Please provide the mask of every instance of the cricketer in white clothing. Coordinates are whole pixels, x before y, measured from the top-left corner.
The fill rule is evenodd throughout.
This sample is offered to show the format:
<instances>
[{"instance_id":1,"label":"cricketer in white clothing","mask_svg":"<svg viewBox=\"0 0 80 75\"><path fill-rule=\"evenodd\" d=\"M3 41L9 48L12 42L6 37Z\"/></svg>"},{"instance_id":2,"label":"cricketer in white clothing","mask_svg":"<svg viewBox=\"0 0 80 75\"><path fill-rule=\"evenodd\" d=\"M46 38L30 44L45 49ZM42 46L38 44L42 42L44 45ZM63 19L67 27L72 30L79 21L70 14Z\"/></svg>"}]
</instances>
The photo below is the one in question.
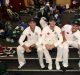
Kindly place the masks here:
<instances>
[{"instance_id":1,"label":"cricketer in white clothing","mask_svg":"<svg viewBox=\"0 0 80 75\"><path fill-rule=\"evenodd\" d=\"M62 63L64 67L68 67L68 60L69 52L68 54L69 50L69 46L74 46L72 47L78 48L78 44L75 37L73 36L73 32L74 33L78 30L79 26L77 23L73 23L73 25L71 25L67 24L62 27L62 31L63 39L62 47L58 50L60 51L58 57L61 59L57 61L56 69L59 70L60 68L59 62L62 61Z\"/></svg>"},{"instance_id":2,"label":"cricketer in white clothing","mask_svg":"<svg viewBox=\"0 0 80 75\"><path fill-rule=\"evenodd\" d=\"M28 25L29 23L29 27L26 28L23 32L19 40L19 44L20 44L17 48L17 52L19 65L18 69L22 68L23 66L26 62L24 56L24 52L26 51L27 52L31 52L31 48L35 47L36 49L37 47L38 57L39 55L39 58L42 53L42 51L39 46L36 45L38 45L38 41L41 36L41 30L37 25L36 27L36 23L34 19L30 19L32 20L29 20ZM24 41L26 37L28 38L26 39L28 40Z\"/></svg>"},{"instance_id":3,"label":"cricketer in white clothing","mask_svg":"<svg viewBox=\"0 0 80 75\"><path fill-rule=\"evenodd\" d=\"M79 49L78 51L79 57L80 59L80 32L78 29L74 34L73 32L73 34L76 39L78 46L77 48ZM79 59L79 63L78 64L80 68L80 61Z\"/></svg>"},{"instance_id":4,"label":"cricketer in white clothing","mask_svg":"<svg viewBox=\"0 0 80 75\"><path fill-rule=\"evenodd\" d=\"M48 68L50 71L52 68L52 60L48 50L51 50L56 47L58 48L62 42L63 40L62 33L61 35L61 30L57 25L56 27L56 23L54 19L51 19L49 23L49 26L44 27L42 31L42 36L40 40L40 43L42 47L44 56L45 56L46 62L47 63L49 63ZM41 68L44 68L45 66L43 60L43 55L41 59L42 60L41 63Z\"/></svg>"}]
</instances>

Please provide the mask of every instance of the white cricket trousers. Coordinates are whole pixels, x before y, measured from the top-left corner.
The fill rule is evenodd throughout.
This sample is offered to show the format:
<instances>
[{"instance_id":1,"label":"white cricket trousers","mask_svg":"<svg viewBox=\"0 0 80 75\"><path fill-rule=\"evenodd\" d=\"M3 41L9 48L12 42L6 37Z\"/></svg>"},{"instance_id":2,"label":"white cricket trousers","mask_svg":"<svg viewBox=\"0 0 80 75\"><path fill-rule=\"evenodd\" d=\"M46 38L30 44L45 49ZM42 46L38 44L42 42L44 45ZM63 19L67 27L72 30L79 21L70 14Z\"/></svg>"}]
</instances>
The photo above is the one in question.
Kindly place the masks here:
<instances>
[{"instance_id":1,"label":"white cricket trousers","mask_svg":"<svg viewBox=\"0 0 80 75\"><path fill-rule=\"evenodd\" d=\"M78 48L78 43L75 41L68 41L64 42L63 44L60 44L62 45L57 48L57 53L56 62L58 62L62 61L63 63L64 68L66 66L67 67L68 66L68 62L69 50L69 46L71 46L75 48Z\"/></svg>"},{"instance_id":2,"label":"white cricket trousers","mask_svg":"<svg viewBox=\"0 0 80 75\"><path fill-rule=\"evenodd\" d=\"M43 56L45 56L46 63L48 63L52 65L52 60L48 50L43 46L39 46L37 50L39 60L40 66L43 65L44 65Z\"/></svg>"},{"instance_id":3,"label":"white cricket trousers","mask_svg":"<svg viewBox=\"0 0 80 75\"><path fill-rule=\"evenodd\" d=\"M17 52L19 65L22 63L25 63L26 62L24 56L25 49L21 46L18 46L17 48ZM43 63L43 59L42 61L43 55L43 50L41 48L37 48L37 53L39 58L40 64Z\"/></svg>"}]
</instances>

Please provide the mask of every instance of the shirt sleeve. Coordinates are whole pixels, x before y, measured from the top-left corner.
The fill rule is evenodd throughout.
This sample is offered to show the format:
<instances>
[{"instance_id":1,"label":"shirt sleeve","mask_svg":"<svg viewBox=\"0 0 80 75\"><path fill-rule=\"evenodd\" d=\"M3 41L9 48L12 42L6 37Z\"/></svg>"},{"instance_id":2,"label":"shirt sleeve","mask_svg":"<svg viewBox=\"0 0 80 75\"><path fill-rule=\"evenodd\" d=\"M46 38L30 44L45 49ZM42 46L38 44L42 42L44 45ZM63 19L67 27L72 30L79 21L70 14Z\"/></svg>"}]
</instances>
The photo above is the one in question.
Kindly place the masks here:
<instances>
[{"instance_id":1,"label":"shirt sleeve","mask_svg":"<svg viewBox=\"0 0 80 75\"><path fill-rule=\"evenodd\" d=\"M61 29L61 31L65 31L65 27L64 25Z\"/></svg>"},{"instance_id":2,"label":"shirt sleeve","mask_svg":"<svg viewBox=\"0 0 80 75\"><path fill-rule=\"evenodd\" d=\"M71 30L72 26L68 24L67 24L63 26L61 30L62 31L63 31L66 32L64 31L69 32Z\"/></svg>"},{"instance_id":3,"label":"shirt sleeve","mask_svg":"<svg viewBox=\"0 0 80 75\"><path fill-rule=\"evenodd\" d=\"M42 33L41 31L40 38L39 37L38 41L37 45L41 45L43 43L45 36L45 28L43 28Z\"/></svg>"},{"instance_id":4,"label":"shirt sleeve","mask_svg":"<svg viewBox=\"0 0 80 75\"><path fill-rule=\"evenodd\" d=\"M24 41L27 36L27 29L25 29L19 39L19 44L22 45L24 44Z\"/></svg>"},{"instance_id":5,"label":"shirt sleeve","mask_svg":"<svg viewBox=\"0 0 80 75\"><path fill-rule=\"evenodd\" d=\"M75 36L76 40L80 46L80 31L79 30L77 31L74 33L73 32L73 36Z\"/></svg>"},{"instance_id":6,"label":"shirt sleeve","mask_svg":"<svg viewBox=\"0 0 80 75\"><path fill-rule=\"evenodd\" d=\"M38 34L38 41L36 43L37 46L40 45L40 40L42 36L41 30L38 26L37 30Z\"/></svg>"},{"instance_id":7,"label":"shirt sleeve","mask_svg":"<svg viewBox=\"0 0 80 75\"><path fill-rule=\"evenodd\" d=\"M58 42L54 43L55 47L56 47L62 43L63 41L62 32L61 34L61 29L57 27L56 29L55 29L57 34L58 40Z\"/></svg>"}]
</instances>

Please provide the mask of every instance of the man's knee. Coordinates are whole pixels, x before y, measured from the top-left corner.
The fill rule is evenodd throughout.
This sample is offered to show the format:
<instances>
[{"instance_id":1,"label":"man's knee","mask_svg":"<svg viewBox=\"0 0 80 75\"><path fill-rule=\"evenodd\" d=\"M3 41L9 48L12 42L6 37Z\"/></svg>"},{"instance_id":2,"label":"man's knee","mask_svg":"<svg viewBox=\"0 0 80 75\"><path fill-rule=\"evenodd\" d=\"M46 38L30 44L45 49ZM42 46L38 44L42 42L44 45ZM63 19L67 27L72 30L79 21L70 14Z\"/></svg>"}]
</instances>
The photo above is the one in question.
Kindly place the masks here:
<instances>
[{"instance_id":1,"label":"man's knee","mask_svg":"<svg viewBox=\"0 0 80 75\"><path fill-rule=\"evenodd\" d=\"M37 48L37 52L41 53L42 51L43 53L43 49L41 48Z\"/></svg>"},{"instance_id":2,"label":"man's knee","mask_svg":"<svg viewBox=\"0 0 80 75\"><path fill-rule=\"evenodd\" d=\"M52 58L50 58L52 57L48 58L49 63L52 63Z\"/></svg>"},{"instance_id":3,"label":"man's knee","mask_svg":"<svg viewBox=\"0 0 80 75\"><path fill-rule=\"evenodd\" d=\"M24 53L24 48L22 46L18 46L17 49L17 53Z\"/></svg>"}]
</instances>

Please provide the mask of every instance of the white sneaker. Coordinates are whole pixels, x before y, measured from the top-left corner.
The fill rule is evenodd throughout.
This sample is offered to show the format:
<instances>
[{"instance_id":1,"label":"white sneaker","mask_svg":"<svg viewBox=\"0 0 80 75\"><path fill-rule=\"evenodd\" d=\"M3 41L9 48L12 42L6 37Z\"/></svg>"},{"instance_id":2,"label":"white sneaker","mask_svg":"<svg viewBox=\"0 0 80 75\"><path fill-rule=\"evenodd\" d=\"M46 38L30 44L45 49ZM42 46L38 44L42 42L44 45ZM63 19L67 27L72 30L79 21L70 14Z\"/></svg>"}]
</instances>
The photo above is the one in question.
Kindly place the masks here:
<instances>
[{"instance_id":1,"label":"white sneaker","mask_svg":"<svg viewBox=\"0 0 80 75\"><path fill-rule=\"evenodd\" d=\"M48 68L50 70L52 70L52 64L49 63Z\"/></svg>"},{"instance_id":2,"label":"white sneaker","mask_svg":"<svg viewBox=\"0 0 80 75\"><path fill-rule=\"evenodd\" d=\"M63 64L64 67L68 67L68 65L67 64Z\"/></svg>"},{"instance_id":3,"label":"white sneaker","mask_svg":"<svg viewBox=\"0 0 80 75\"><path fill-rule=\"evenodd\" d=\"M21 63L18 67L18 69L21 69L24 65L26 63Z\"/></svg>"},{"instance_id":4,"label":"white sneaker","mask_svg":"<svg viewBox=\"0 0 80 75\"><path fill-rule=\"evenodd\" d=\"M46 67L44 66L46 65L42 64L40 65L42 69Z\"/></svg>"},{"instance_id":5,"label":"white sneaker","mask_svg":"<svg viewBox=\"0 0 80 75\"><path fill-rule=\"evenodd\" d=\"M58 65L56 65L56 70L60 70L60 66Z\"/></svg>"},{"instance_id":6,"label":"white sneaker","mask_svg":"<svg viewBox=\"0 0 80 75\"><path fill-rule=\"evenodd\" d=\"M56 62L56 70L60 70L60 67L59 62Z\"/></svg>"}]
</instances>

